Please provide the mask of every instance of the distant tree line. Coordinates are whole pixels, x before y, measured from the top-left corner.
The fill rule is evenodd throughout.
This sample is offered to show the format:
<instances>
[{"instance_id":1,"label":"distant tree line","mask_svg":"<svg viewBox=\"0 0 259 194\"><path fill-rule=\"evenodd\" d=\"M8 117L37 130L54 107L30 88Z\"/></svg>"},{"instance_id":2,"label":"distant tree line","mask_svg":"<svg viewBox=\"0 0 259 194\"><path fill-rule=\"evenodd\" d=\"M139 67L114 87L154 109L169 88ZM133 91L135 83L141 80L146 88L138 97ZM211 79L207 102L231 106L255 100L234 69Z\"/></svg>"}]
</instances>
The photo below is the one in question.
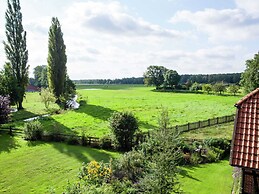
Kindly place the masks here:
<instances>
[{"instance_id":1,"label":"distant tree line","mask_svg":"<svg viewBox=\"0 0 259 194\"><path fill-rule=\"evenodd\" d=\"M129 78L115 79L88 79L78 80L74 80L72 81L76 84L144 84L144 78L142 77L133 77Z\"/></svg>"},{"instance_id":2,"label":"distant tree line","mask_svg":"<svg viewBox=\"0 0 259 194\"><path fill-rule=\"evenodd\" d=\"M188 74L180 75L180 79L179 84L185 84L189 82L190 82L191 85L196 82L199 83L211 83L209 84L216 83L224 81L222 82L229 84L238 84L240 81L241 77L241 73L228 73L226 74L196 74L198 75L192 74ZM132 78L112 79L90 79L74 80L72 81L76 84L144 84L144 77L130 77ZM33 86L34 84L34 79L30 77L31 82L30 82Z\"/></svg>"},{"instance_id":3,"label":"distant tree line","mask_svg":"<svg viewBox=\"0 0 259 194\"><path fill-rule=\"evenodd\" d=\"M220 82L228 83L233 84L237 84L240 82L241 78L241 73L227 73L225 74L196 74L198 75L189 74L181 75L180 84L184 84L188 82L189 82L196 83L194 82L201 83L211 83L209 84Z\"/></svg>"}]
</instances>

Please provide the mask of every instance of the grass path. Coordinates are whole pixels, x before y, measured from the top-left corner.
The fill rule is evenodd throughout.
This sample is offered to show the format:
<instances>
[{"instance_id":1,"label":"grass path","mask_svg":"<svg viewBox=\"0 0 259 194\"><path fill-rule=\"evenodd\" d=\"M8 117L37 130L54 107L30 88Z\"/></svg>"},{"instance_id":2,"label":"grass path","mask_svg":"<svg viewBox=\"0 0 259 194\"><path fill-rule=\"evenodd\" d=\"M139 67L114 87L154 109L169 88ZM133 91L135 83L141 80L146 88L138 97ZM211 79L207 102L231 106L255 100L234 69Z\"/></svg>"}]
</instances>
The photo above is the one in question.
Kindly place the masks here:
<instances>
[{"instance_id":1,"label":"grass path","mask_svg":"<svg viewBox=\"0 0 259 194\"><path fill-rule=\"evenodd\" d=\"M182 186L182 189L184 193L193 194L227 194L231 193L232 183L233 183L232 174L232 168L229 164L229 160L224 160L217 163L199 165L195 167L183 167L183 172L181 176L180 174L180 182Z\"/></svg>"},{"instance_id":2,"label":"grass path","mask_svg":"<svg viewBox=\"0 0 259 194\"><path fill-rule=\"evenodd\" d=\"M0 193L11 193L15 194L20 193L46 193L50 188L54 187L58 194L62 192L68 180L72 181L75 179L82 162L88 162L92 160L102 161L108 162L110 158L119 157L118 153L84 147L67 145L62 143L53 143L35 142L29 143L21 138L19 137L11 137L8 135L0 134Z\"/></svg>"}]
</instances>

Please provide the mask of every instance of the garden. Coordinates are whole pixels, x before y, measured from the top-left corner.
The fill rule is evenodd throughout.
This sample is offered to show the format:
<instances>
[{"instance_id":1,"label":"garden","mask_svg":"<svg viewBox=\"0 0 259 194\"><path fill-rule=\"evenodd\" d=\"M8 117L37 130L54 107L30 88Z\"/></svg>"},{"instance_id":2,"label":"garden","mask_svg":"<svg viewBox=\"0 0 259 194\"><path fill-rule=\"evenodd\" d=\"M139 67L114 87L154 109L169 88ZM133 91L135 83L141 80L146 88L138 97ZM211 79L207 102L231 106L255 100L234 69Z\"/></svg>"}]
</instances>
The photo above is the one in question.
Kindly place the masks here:
<instances>
[{"instance_id":1,"label":"garden","mask_svg":"<svg viewBox=\"0 0 259 194\"><path fill-rule=\"evenodd\" d=\"M237 97L231 96L221 96L202 94L155 92L150 87L128 86L124 88L121 86L80 86L78 93L81 106L78 110L61 110L54 103L50 105L49 109L46 109L41 101L39 93L27 93L24 104L25 110L14 113L12 117L13 122L6 125L19 129L15 131L20 135L12 137L2 133L1 137L6 140L1 142L1 148L8 144L8 148L1 151L1 167L6 163L18 167L13 169L13 173L20 174L23 170L27 179L31 176L35 177L35 181L28 185L25 181L19 183L24 190L29 192L39 192L56 190L59 193L67 188L67 191L74 189L73 183L78 181L76 175L82 163L85 162L96 161L98 165L103 166L101 161L108 162L109 158L113 158L121 165L123 165L122 159L115 158L121 158L122 154L114 151L105 151L101 149L70 145L75 143L72 141L65 141L68 143L61 143L50 141L25 141L23 133L24 127L24 119L41 115L50 114L50 116L34 122L39 122L43 129L43 134L53 131L57 128L60 133L77 135L82 137L82 133L86 137L90 135L97 138L110 137L111 133L109 125L109 119L114 113L126 111L132 112L137 119L139 124L139 132L154 131L162 126L158 121L165 108L170 121L169 126L183 124L188 120L197 121L233 113L234 109L232 105L237 101ZM177 158L176 164L180 164L186 167L181 168L177 168L180 172L170 171L172 176L175 173L185 176L179 177L181 189L188 191L189 186L181 183L190 182L190 185L195 183L191 177L198 177L197 180L203 180L202 169L205 168L211 169L212 173L215 173L217 166L222 169L226 175L231 177L231 167L225 162L220 160L228 157L231 135L233 128L233 122L221 125L217 125L183 133L177 138L179 140L174 146L171 150L181 149ZM144 167L139 168L138 165L133 163L130 169L135 169L138 173L143 172L143 185L148 186L148 182L152 176L159 176L155 174L150 174L145 179L144 174L150 173L149 165L159 165L156 163L157 157L164 157L168 155L168 150L165 150L164 156L160 155L151 159L149 155L142 155L144 150L149 154L150 147L157 148L159 144L155 144L148 141L147 146L141 145L132 153L131 157L124 156L124 161L131 160L129 158L139 157L140 161L144 161L148 160L153 162ZM122 172L121 169L117 169L117 175L112 174L109 180L117 190L128 188L135 189L141 189L135 187L133 183L140 180L135 178L125 177L132 182L125 182L123 186L117 182L121 178L118 174L133 174L136 172ZM1 190L11 192L13 189L12 185L19 180L10 175L10 170L3 170L3 176L8 177L1 185ZM157 135L155 131L152 139L156 142L161 142L157 137L161 138L161 134ZM9 162L14 158L20 158L23 162L16 166L16 160ZM228 192L231 184L231 178L225 188ZM33 185L41 184L36 191L33 190ZM218 107L210 108L213 103L217 103ZM111 190L110 186L106 185L104 189ZM212 164L204 164L202 163L217 162ZM151 188L141 187L148 191ZM37 178L34 174L38 174L41 178ZM35 162L29 162L33 157ZM61 177L67 177L60 181ZM189 106L191 109L184 109ZM164 166L169 165L165 162ZM71 184L66 183L69 180ZM10 185L8 188L4 185ZM78 182L82 182L83 178Z\"/></svg>"}]
</instances>

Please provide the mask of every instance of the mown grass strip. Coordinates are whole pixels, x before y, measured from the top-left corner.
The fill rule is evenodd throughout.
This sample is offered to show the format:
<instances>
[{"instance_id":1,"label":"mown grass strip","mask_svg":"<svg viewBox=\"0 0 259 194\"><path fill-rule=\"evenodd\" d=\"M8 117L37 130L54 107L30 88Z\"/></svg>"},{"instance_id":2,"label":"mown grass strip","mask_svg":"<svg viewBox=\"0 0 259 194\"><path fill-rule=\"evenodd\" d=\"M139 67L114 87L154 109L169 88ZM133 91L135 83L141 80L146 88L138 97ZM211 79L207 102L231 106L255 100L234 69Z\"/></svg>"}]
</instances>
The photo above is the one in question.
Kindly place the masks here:
<instances>
[{"instance_id":1,"label":"mown grass strip","mask_svg":"<svg viewBox=\"0 0 259 194\"><path fill-rule=\"evenodd\" d=\"M108 162L112 158L118 157L119 153L77 146L68 145L61 143L29 142L25 141L20 137L12 137L6 134L0 134L0 193L46 193L48 189L54 187L58 193L61 193L66 185L68 180L73 181L75 179L82 162L88 162L92 160L102 161Z\"/></svg>"}]
</instances>

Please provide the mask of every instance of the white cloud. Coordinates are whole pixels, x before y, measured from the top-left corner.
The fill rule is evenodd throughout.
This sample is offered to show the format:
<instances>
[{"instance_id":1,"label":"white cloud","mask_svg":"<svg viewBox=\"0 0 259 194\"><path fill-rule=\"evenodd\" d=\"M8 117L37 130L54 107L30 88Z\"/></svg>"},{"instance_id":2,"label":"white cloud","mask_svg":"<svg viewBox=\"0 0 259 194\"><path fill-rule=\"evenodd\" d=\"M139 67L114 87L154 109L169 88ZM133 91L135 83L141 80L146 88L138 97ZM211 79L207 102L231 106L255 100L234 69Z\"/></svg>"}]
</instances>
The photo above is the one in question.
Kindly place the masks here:
<instances>
[{"instance_id":1,"label":"white cloud","mask_svg":"<svg viewBox=\"0 0 259 194\"><path fill-rule=\"evenodd\" d=\"M203 11L193 12L187 10L183 11L178 11L171 20L174 23L180 23L180 25L176 25L182 32L177 31L172 28L166 28L139 17L140 13L132 14L123 4L116 1L83 1L67 0L63 5L62 0L57 1L63 6L56 10L49 11L48 7L51 0L46 1L39 6L44 6L39 14L33 13L35 17L31 17L31 9L38 5L42 1L30 0L27 1L35 4L23 4L25 9L23 24L27 34L27 42L29 53L30 72L32 73L34 67L38 65L42 65L47 63L48 42L48 30L51 23L51 17L53 13L57 14L59 20L61 24L65 42L68 60L67 65L69 76L73 79L108 78L116 78L138 76L142 76L144 72L149 65L163 65L169 68L177 70L180 73L206 73L229 72L238 72L243 70L244 66L244 62L253 51L244 49L246 45L242 41L242 48L236 40L246 40L258 37L259 32L258 21L254 14L248 14L248 8L240 8L241 5L234 9L226 9L222 10L210 9L204 9ZM2 44L0 44L0 69L5 57ZM5 39L4 30L0 30L0 41ZM213 44L207 42L203 33L206 33ZM186 22L196 27L196 30L185 26ZM4 29L4 24L0 24L0 28ZM229 44L229 40L234 41Z\"/></svg>"},{"instance_id":2,"label":"white cloud","mask_svg":"<svg viewBox=\"0 0 259 194\"><path fill-rule=\"evenodd\" d=\"M251 17L248 13L243 10L239 9L225 9L221 10L211 9L206 9L202 11L194 12L185 10L183 11L179 11L169 20L173 23L186 22L191 24L195 26L198 31L208 33L209 40L215 43L227 41L242 41L254 39L259 37L259 22L258 18Z\"/></svg>"},{"instance_id":3,"label":"white cloud","mask_svg":"<svg viewBox=\"0 0 259 194\"><path fill-rule=\"evenodd\" d=\"M243 70L242 63L239 62L244 59L238 54L244 50L239 46L230 47L224 46L217 46L211 48L203 49L199 49L193 52L181 50L166 50L159 52L149 54L150 60L155 64L162 64L169 68L174 69L183 74L186 73L196 74L201 72L205 73L226 72L224 73L231 72L239 72Z\"/></svg>"},{"instance_id":4,"label":"white cloud","mask_svg":"<svg viewBox=\"0 0 259 194\"><path fill-rule=\"evenodd\" d=\"M140 18L131 15L127 13L127 9L122 6L119 2L112 1L108 3L94 2L87 2L75 3L66 11L70 23L79 23L88 30L92 30L99 33L101 32L117 36L119 35L132 36L157 36L161 38L167 37L168 38L177 38L183 36L180 32L173 30L163 28L157 25L152 24Z\"/></svg>"},{"instance_id":5,"label":"white cloud","mask_svg":"<svg viewBox=\"0 0 259 194\"><path fill-rule=\"evenodd\" d=\"M256 18L258 18L259 16L259 1L255 0L235 0L236 4L239 9L244 10L247 14L252 16Z\"/></svg>"}]
</instances>

